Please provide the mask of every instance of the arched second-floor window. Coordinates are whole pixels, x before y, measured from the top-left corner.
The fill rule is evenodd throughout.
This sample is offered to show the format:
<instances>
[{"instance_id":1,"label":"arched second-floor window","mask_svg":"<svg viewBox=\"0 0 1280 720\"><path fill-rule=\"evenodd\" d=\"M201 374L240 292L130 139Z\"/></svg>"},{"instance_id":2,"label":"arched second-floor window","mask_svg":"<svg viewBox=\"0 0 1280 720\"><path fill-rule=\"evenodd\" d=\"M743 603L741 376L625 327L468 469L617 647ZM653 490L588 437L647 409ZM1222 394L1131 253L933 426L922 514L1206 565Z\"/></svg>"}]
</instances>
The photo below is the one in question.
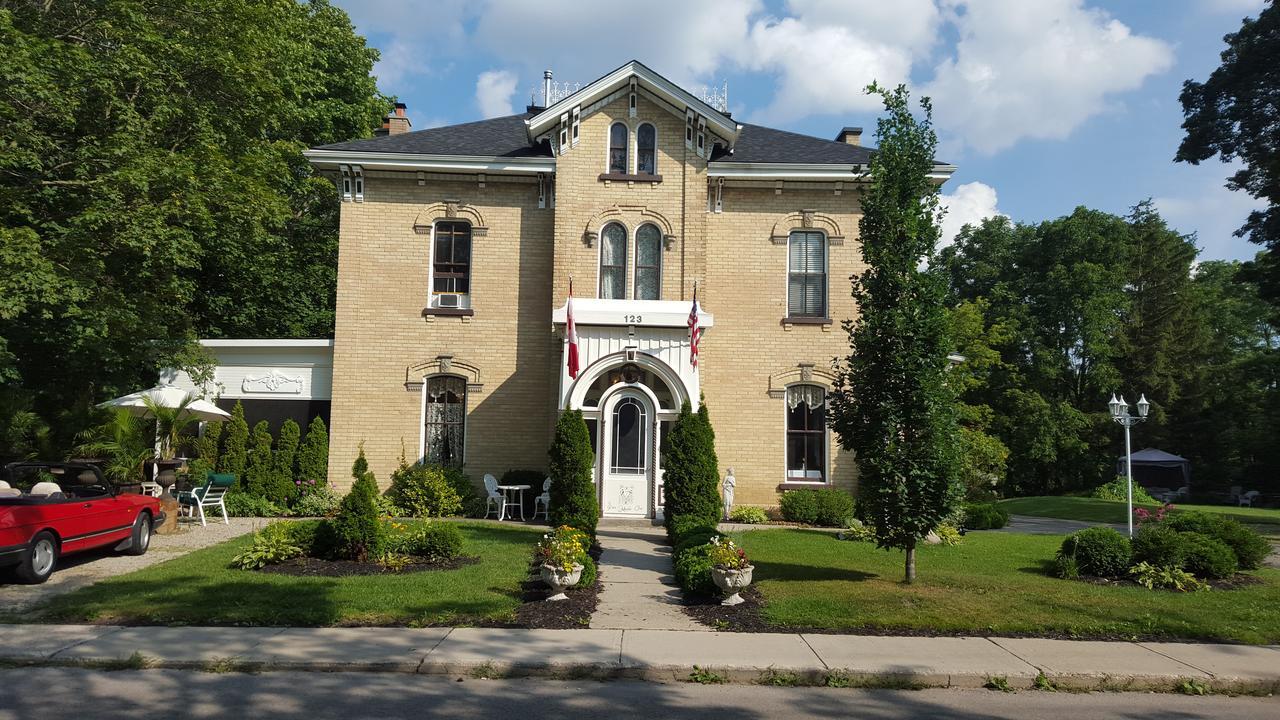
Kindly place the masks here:
<instances>
[{"instance_id":1,"label":"arched second-floor window","mask_svg":"<svg viewBox=\"0 0 1280 720\"><path fill-rule=\"evenodd\" d=\"M601 233L599 281L599 297L603 299L626 299L627 231L623 226L617 223L607 224Z\"/></svg>"},{"instance_id":2,"label":"arched second-floor window","mask_svg":"<svg viewBox=\"0 0 1280 720\"><path fill-rule=\"evenodd\" d=\"M464 458L465 422L466 406L466 382L462 377L447 375L438 375L424 379L424 423L423 456L426 462L443 465L462 465Z\"/></svg>"},{"instance_id":3,"label":"arched second-floor window","mask_svg":"<svg viewBox=\"0 0 1280 720\"><path fill-rule=\"evenodd\" d=\"M640 125L637 131L637 166L636 173L643 175L656 175L656 127L648 122Z\"/></svg>"},{"instance_id":4,"label":"arched second-floor window","mask_svg":"<svg viewBox=\"0 0 1280 720\"><path fill-rule=\"evenodd\" d=\"M662 235L658 227L652 224L644 224L636 231L636 242L633 298L639 300L659 300L661 292L661 269Z\"/></svg>"},{"instance_id":5,"label":"arched second-floor window","mask_svg":"<svg viewBox=\"0 0 1280 720\"><path fill-rule=\"evenodd\" d=\"M432 307L470 307L471 245L471 227L469 223L457 221L440 221L435 224L433 232L432 263Z\"/></svg>"},{"instance_id":6,"label":"arched second-floor window","mask_svg":"<svg viewBox=\"0 0 1280 720\"><path fill-rule=\"evenodd\" d=\"M617 122L612 125L610 129L609 152L609 165L608 172L612 174L627 174L629 162L628 129L625 123Z\"/></svg>"}]
</instances>

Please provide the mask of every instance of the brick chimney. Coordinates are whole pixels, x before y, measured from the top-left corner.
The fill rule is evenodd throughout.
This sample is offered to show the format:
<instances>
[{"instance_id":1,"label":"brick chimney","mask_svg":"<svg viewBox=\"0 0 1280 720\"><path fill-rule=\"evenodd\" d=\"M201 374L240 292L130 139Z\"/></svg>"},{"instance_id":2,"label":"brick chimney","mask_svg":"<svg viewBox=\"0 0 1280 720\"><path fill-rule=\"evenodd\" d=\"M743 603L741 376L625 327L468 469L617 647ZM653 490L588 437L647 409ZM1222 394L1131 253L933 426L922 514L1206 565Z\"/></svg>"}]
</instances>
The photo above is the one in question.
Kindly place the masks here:
<instances>
[{"instance_id":1,"label":"brick chimney","mask_svg":"<svg viewBox=\"0 0 1280 720\"><path fill-rule=\"evenodd\" d=\"M840 142L856 146L861 145L860 138L863 129L860 127L844 127L839 133L836 138L836 142Z\"/></svg>"},{"instance_id":2,"label":"brick chimney","mask_svg":"<svg viewBox=\"0 0 1280 720\"><path fill-rule=\"evenodd\" d=\"M393 135L408 132L411 128L411 124L406 112L406 105L401 102L395 103L393 113L386 118L384 125L389 135Z\"/></svg>"}]
</instances>

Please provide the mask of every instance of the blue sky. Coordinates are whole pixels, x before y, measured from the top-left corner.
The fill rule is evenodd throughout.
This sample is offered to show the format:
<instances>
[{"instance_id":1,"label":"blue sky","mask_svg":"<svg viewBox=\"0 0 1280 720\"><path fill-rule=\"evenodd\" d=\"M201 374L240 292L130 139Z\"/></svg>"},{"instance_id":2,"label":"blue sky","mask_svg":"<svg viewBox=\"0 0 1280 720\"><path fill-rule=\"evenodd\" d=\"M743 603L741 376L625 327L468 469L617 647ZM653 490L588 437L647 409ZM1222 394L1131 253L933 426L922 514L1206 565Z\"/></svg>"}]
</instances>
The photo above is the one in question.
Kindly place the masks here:
<instances>
[{"instance_id":1,"label":"blue sky","mask_svg":"<svg viewBox=\"0 0 1280 720\"><path fill-rule=\"evenodd\" d=\"M634 57L689 89L728 82L730 108L739 120L830 138L845 125L860 125L873 134L878 104L860 91L872 79L889 84L903 82L934 99L942 158L960 167L943 189L949 210L944 230L949 237L962 225L999 212L1027 223L1057 217L1080 205L1120 213L1149 196L1174 227L1197 234L1203 259L1246 259L1259 248L1231 234L1257 202L1221 187L1231 169L1214 160L1198 167L1171 162L1182 136L1179 94L1184 79L1204 79L1217 65L1223 36L1261 8L1264 0L679 0L613 1L600 0L333 0L350 13L358 31L384 54L375 69L381 90L406 102L415 130L522 111L549 67L558 80L588 82Z\"/></svg>"}]
</instances>

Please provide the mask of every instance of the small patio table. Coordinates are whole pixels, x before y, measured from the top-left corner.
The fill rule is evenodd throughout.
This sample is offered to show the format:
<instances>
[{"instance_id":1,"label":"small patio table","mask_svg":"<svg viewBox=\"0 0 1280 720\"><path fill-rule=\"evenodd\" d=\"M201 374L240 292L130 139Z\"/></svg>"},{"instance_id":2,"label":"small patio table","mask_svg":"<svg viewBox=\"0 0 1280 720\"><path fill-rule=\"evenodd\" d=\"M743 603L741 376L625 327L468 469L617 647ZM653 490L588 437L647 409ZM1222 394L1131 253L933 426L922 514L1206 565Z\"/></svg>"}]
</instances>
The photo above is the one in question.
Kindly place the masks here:
<instances>
[{"instance_id":1,"label":"small patio table","mask_svg":"<svg viewBox=\"0 0 1280 720\"><path fill-rule=\"evenodd\" d=\"M503 502L499 517L500 521L506 519L506 511L508 507L518 507L520 511L520 517L521 521L525 521L525 516L523 510L523 491L530 489L532 485L524 484L517 485L499 485L497 488L503 492ZM516 502L510 502L508 492L516 492Z\"/></svg>"}]
</instances>

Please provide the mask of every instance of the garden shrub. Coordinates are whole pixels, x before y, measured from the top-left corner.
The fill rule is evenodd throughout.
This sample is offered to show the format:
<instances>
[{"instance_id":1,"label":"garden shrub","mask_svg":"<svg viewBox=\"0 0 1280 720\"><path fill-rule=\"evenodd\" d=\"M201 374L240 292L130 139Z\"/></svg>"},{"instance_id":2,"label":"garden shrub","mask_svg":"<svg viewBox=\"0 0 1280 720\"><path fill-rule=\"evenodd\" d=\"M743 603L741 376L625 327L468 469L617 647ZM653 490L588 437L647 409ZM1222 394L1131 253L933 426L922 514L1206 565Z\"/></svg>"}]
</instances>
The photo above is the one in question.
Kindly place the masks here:
<instances>
[{"instance_id":1,"label":"garden shrub","mask_svg":"<svg viewBox=\"0 0 1280 720\"><path fill-rule=\"evenodd\" d=\"M271 487L274 470L273 440L267 420L262 420L255 425L251 436L243 486L248 493L265 498L279 504L285 504L289 498L277 498Z\"/></svg>"},{"instance_id":2,"label":"garden shrub","mask_svg":"<svg viewBox=\"0 0 1280 720\"><path fill-rule=\"evenodd\" d=\"M1094 498L1122 502L1127 501L1127 478L1123 476L1117 476L1112 480L1095 488L1090 495ZM1135 482L1132 489L1132 499L1134 504L1160 504L1146 490L1143 486Z\"/></svg>"},{"instance_id":3,"label":"garden shrub","mask_svg":"<svg viewBox=\"0 0 1280 720\"><path fill-rule=\"evenodd\" d=\"M589 555L583 565L583 569L579 581L575 586L578 588L590 588L595 585L598 575L598 568L596 563Z\"/></svg>"},{"instance_id":4,"label":"garden shrub","mask_svg":"<svg viewBox=\"0 0 1280 720\"><path fill-rule=\"evenodd\" d=\"M247 452L249 433L249 428L246 421L242 403L238 400L231 411L231 418L227 422L225 443L223 451L218 457L217 472L232 474L238 478L234 489L242 491L246 490L245 472L247 464Z\"/></svg>"},{"instance_id":5,"label":"garden shrub","mask_svg":"<svg viewBox=\"0 0 1280 720\"><path fill-rule=\"evenodd\" d=\"M791 490L783 493L780 502L782 517L788 521L824 527L843 527L850 518L854 517L855 505L853 497L848 492L832 488L808 489Z\"/></svg>"},{"instance_id":6,"label":"garden shrub","mask_svg":"<svg viewBox=\"0 0 1280 720\"><path fill-rule=\"evenodd\" d=\"M324 421L318 416L311 421L305 438L298 452L296 478L303 481L314 481L317 486L327 485L328 465L328 436Z\"/></svg>"},{"instance_id":7,"label":"garden shrub","mask_svg":"<svg viewBox=\"0 0 1280 720\"><path fill-rule=\"evenodd\" d=\"M676 579L679 585L688 593L696 595L714 595L718 590L712 578L711 571L714 563L712 557L713 546L709 543L688 548L676 555L674 559L674 570Z\"/></svg>"},{"instance_id":8,"label":"garden shrub","mask_svg":"<svg viewBox=\"0 0 1280 720\"><path fill-rule=\"evenodd\" d=\"M1010 515L1007 509L997 503L977 503L964 506L962 525L965 529L978 530L997 529L1005 527L1009 523Z\"/></svg>"},{"instance_id":9,"label":"garden shrub","mask_svg":"<svg viewBox=\"0 0 1280 720\"><path fill-rule=\"evenodd\" d=\"M673 545L672 550L673 554L677 554L690 548L709 543L711 539L720 535L719 531L713 527L700 527L687 530L678 537Z\"/></svg>"},{"instance_id":10,"label":"garden shrub","mask_svg":"<svg viewBox=\"0 0 1280 720\"><path fill-rule=\"evenodd\" d=\"M303 485L302 494L295 503L292 509L294 515L302 517L328 517L336 512L340 504L341 498L330 488L326 485L309 485Z\"/></svg>"},{"instance_id":11,"label":"garden shrub","mask_svg":"<svg viewBox=\"0 0 1280 720\"><path fill-rule=\"evenodd\" d=\"M1171 566L1162 566L1158 567L1147 562L1139 562L1130 569L1130 574L1136 582L1148 589L1168 589L1180 592L1189 592L1207 590L1211 587L1183 569Z\"/></svg>"},{"instance_id":12,"label":"garden shrub","mask_svg":"<svg viewBox=\"0 0 1280 720\"><path fill-rule=\"evenodd\" d=\"M305 554L306 548L299 544L287 526L292 523L276 522L268 525L255 533L250 547L233 557L231 567L247 570L257 570L267 565L280 563L292 558Z\"/></svg>"},{"instance_id":13,"label":"garden shrub","mask_svg":"<svg viewBox=\"0 0 1280 720\"><path fill-rule=\"evenodd\" d=\"M332 529L334 552L339 558L365 562L382 554L387 529L378 514L377 501L378 494L376 480L369 468L361 443L359 454L351 472L355 481L350 491L342 500L336 517L325 522Z\"/></svg>"},{"instance_id":14,"label":"garden shrub","mask_svg":"<svg viewBox=\"0 0 1280 720\"><path fill-rule=\"evenodd\" d=\"M379 517L388 518L403 518L409 516L409 512L397 504L390 498L385 495L377 495L375 499L375 504Z\"/></svg>"},{"instance_id":15,"label":"garden shrub","mask_svg":"<svg viewBox=\"0 0 1280 720\"><path fill-rule=\"evenodd\" d=\"M1157 568L1170 567L1183 569L1186 546L1182 534L1166 523L1145 523L1137 531L1132 541L1132 560L1136 563L1147 563Z\"/></svg>"},{"instance_id":16,"label":"garden shrub","mask_svg":"<svg viewBox=\"0 0 1280 720\"><path fill-rule=\"evenodd\" d=\"M1115 577L1125 574L1129 566L1132 552L1129 539L1110 527L1093 527L1073 533L1064 540L1058 554L1060 558L1074 558L1075 569L1080 574L1104 577Z\"/></svg>"},{"instance_id":17,"label":"garden shrub","mask_svg":"<svg viewBox=\"0 0 1280 720\"><path fill-rule=\"evenodd\" d=\"M400 532L394 533L388 537L385 547L387 552L424 558L437 563L454 559L460 555L464 544L463 535L457 526L450 522L427 522L413 525Z\"/></svg>"},{"instance_id":18,"label":"garden shrub","mask_svg":"<svg viewBox=\"0 0 1280 720\"><path fill-rule=\"evenodd\" d=\"M957 546L962 542L963 536L958 528L953 525L946 523L941 523L934 531L942 546Z\"/></svg>"},{"instance_id":19,"label":"garden shrub","mask_svg":"<svg viewBox=\"0 0 1280 720\"><path fill-rule=\"evenodd\" d=\"M448 481L444 469L439 466L415 463L408 464L402 452L399 467L391 474L391 483L386 495L392 502L413 517L440 517L456 515L462 510L462 501L455 489Z\"/></svg>"},{"instance_id":20,"label":"garden shrub","mask_svg":"<svg viewBox=\"0 0 1280 720\"><path fill-rule=\"evenodd\" d=\"M861 521L855 518L850 518L845 524L845 529L838 535L838 539L872 543L876 542L876 532L873 526L865 524Z\"/></svg>"},{"instance_id":21,"label":"garden shrub","mask_svg":"<svg viewBox=\"0 0 1280 720\"><path fill-rule=\"evenodd\" d=\"M664 479L664 521L670 527L673 522L686 517L702 520L700 524L714 527L720 519L723 511L719 489L720 480L714 442L714 432L709 419L709 412L704 402L695 414L688 402L682 404L679 415L669 431L663 451Z\"/></svg>"},{"instance_id":22,"label":"garden shrub","mask_svg":"<svg viewBox=\"0 0 1280 720\"><path fill-rule=\"evenodd\" d=\"M758 524L767 523L769 519L768 515L763 508L752 506L741 506L733 508L730 514L730 521L746 524Z\"/></svg>"},{"instance_id":23,"label":"garden shrub","mask_svg":"<svg viewBox=\"0 0 1280 720\"><path fill-rule=\"evenodd\" d=\"M1271 550L1270 544L1260 533L1232 518L1201 512L1178 512L1169 516L1163 523L1176 530L1186 532L1196 532L1216 538L1226 544L1232 550L1239 569L1250 570L1259 568Z\"/></svg>"},{"instance_id":24,"label":"garden shrub","mask_svg":"<svg viewBox=\"0 0 1280 720\"><path fill-rule=\"evenodd\" d=\"M294 469L300 438L300 427L291 417L282 422L273 457L273 468L267 497L275 502L286 503L296 500L300 493L300 483L295 477Z\"/></svg>"},{"instance_id":25,"label":"garden shrub","mask_svg":"<svg viewBox=\"0 0 1280 720\"><path fill-rule=\"evenodd\" d=\"M1180 534L1183 547L1183 559L1182 568L1197 577L1214 579L1229 577L1237 571L1236 557L1229 546L1214 537L1196 532L1184 532Z\"/></svg>"},{"instance_id":26,"label":"garden shrub","mask_svg":"<svg viewBox=\"0 0 1280 720\"><path fill-rule=\"evenodd\" d=\"M591 448L589 432L581 412L576 410L565 410L557 421L553 442L548 451L549 459L548 474L551 478L549 519L554 526L566 525L581 530L594 538L598 521L599 511L593 476L594 453Z\"/></svg>"},{"instance_id":27,"label":"garden shrub","mask_svg":"<svg viewBox=\"0 0 1280 720\"><path fill-rule=\"evenodd\" d=\"M708 522L705 518L687 515L674 517L667 523L667 530L668 538L673 547L680 538L692 531L706 529L713 531L717 528L718 522L714 521Z\"/></svg>"},{"instance_id":28,"label":"garden shrub","mask_svg":"<svg viewBox=\"0 0 1280 720\"><path fill-rule=\"evenodd\" d=\"M485 497L479 490L468 474L459 466L444 466L443 470L446 480L458 496L461 508L458 514L468 517L484 517L486 505Z\"/></svg>"},{"instance_id":29,"label":"garden shrub","mask_svg":"<svg viewBox=\"0 0 1280 720\"><path fill-rule=\"evenodd\" d=\"M279 517L289 515L288 510L264 498L249 494L242 491L229 491L223 496L224 505L230 517Z\"/></svg>"}]
</instances>

